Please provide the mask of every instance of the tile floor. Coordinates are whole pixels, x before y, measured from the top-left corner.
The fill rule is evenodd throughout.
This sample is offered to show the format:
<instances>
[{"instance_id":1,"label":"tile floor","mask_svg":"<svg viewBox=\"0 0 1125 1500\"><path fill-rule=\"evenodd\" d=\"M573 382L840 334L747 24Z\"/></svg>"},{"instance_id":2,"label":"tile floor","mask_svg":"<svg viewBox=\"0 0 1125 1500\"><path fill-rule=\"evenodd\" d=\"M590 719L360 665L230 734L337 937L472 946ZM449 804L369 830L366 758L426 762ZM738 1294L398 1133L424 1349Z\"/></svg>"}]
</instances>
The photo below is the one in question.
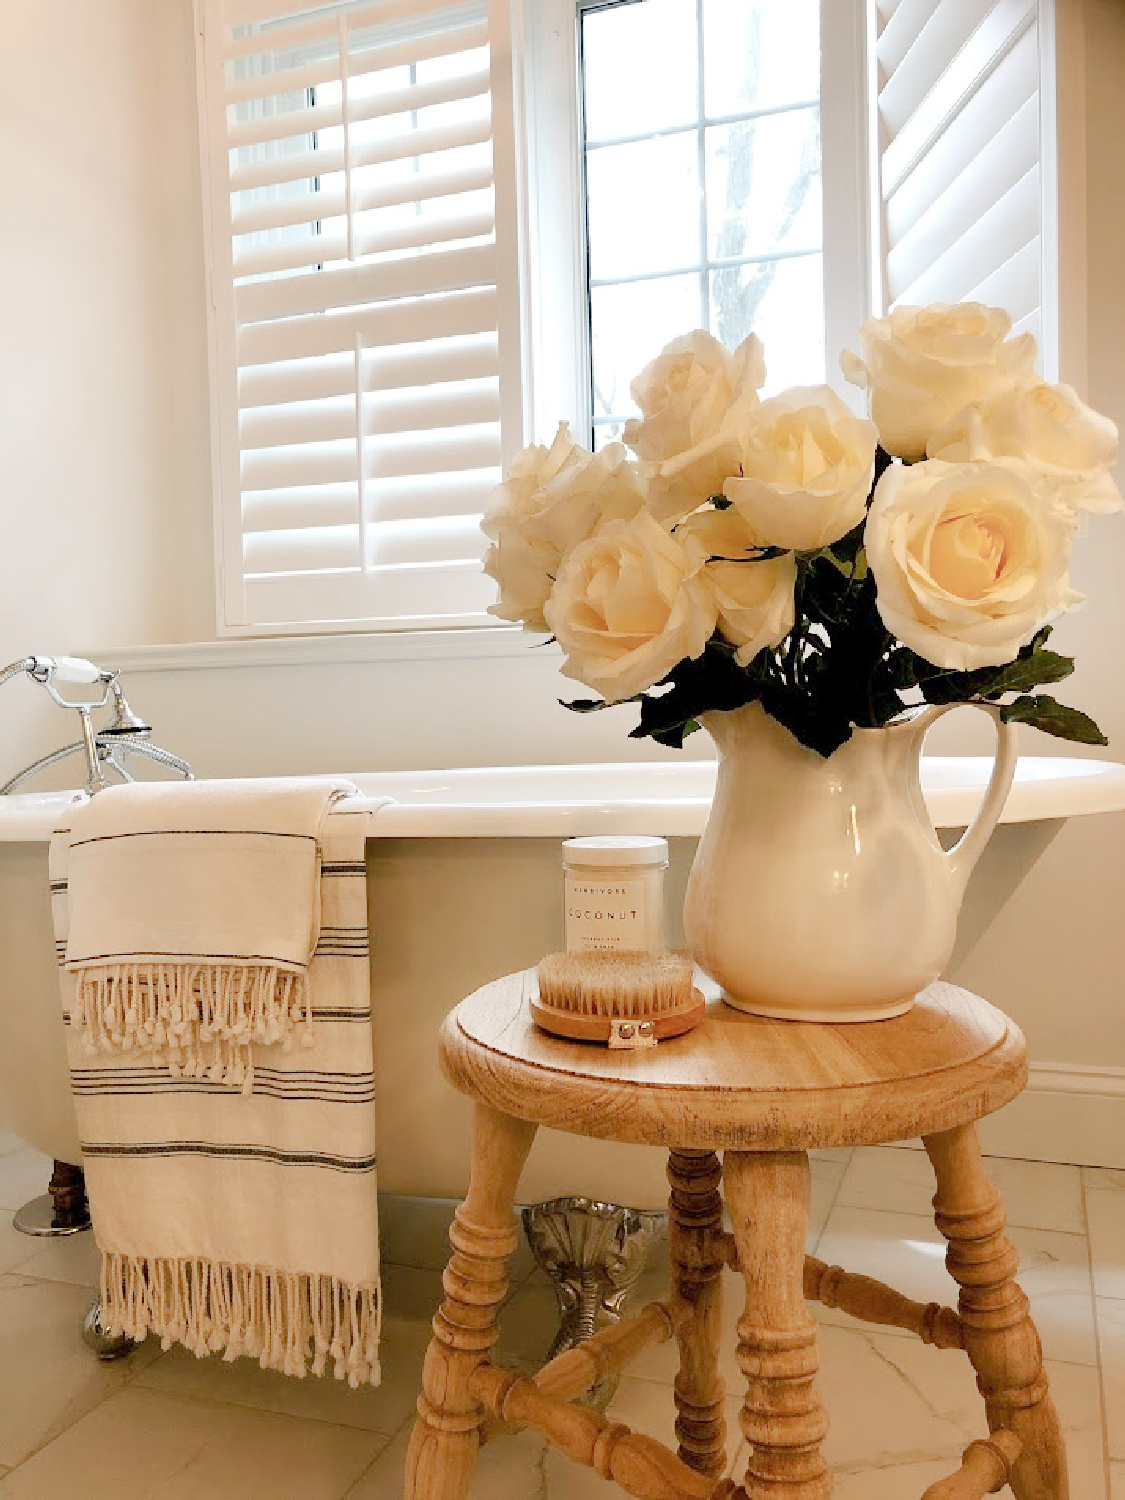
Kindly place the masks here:
<instances>
[{"instance_id":1,"label":"tile floor","mask_svg":"<svg viewBox=\"0 0 1125 1500\"><path fill-rule=\"evenodd\" d=\"M411 1235L389 1225L383 1386L358 1393L331 1381L293 1382L243 1360L229 1365L147 1343L121 1363L100 1366L79 1340L78 1325L97 1273L90 1235L39 1243L10 1229L10 1211L43 1190L50 1165L13 1137L0 1135L0 1500L302 1500L399 1500L407 1432L445 1247L443 1209L418 1205ZM993 1159L989 1168L1003 1192L1069 1447L1072 1500L1125 1500L1125 1173ZM927 1349L903 1332L869 1331L838 1312L823 1311L820 1390L833 1420L826 1451L836 1475L835 1500L916 1500L933 1480L953 1471L968 1440L983 1433L983 1414L967 1364L958 1352ZM932 1189L927 1160L919 1150L881 1148L816 1155L810 1245L821 1257L880 1277L921 1299L950 1299L940 1240L927 1213ZM584 1500L618 1493L590 1472L574 1468L527 1434L484 1449L472 1492L474 1500ZM501 1358L538 1360L554 1323L554 1295L525 1255L516 1261ZM665 1346L622 1382L611 1410L620 1420L667 1440L671 1437L674 1354ZM730 1425L735 1434L740 1381L735 1359L736 1286L730 1281L723 1355ZM661 1272L653 1269L642 1294L657 1294Z\"/></svg>"}]
</instances>

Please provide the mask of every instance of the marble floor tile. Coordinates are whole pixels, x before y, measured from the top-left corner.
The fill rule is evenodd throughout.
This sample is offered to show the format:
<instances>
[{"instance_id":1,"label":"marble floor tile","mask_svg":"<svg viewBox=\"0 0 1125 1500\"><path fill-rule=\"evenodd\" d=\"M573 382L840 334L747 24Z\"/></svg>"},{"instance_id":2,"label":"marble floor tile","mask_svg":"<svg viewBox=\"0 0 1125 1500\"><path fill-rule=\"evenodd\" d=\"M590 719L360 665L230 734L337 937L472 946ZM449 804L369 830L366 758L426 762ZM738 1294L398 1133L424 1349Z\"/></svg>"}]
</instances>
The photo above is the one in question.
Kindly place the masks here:
<instances>
[{"instance_id":1,"label":"marble floor tile","mask_svg":"<svg viewBox=\"0 0 1125 1500\"><path fill-rule=\"evenodd\" d=\"M1098 1329L1109 1458L1115 1461L1125 1462L1125 1301L1097 1298Z\"/></svg>"},{"instance_id":2,"label":"marble floor tile","mask_svg":"<svg viewBox=\"0 0 1125 1500\"><path fill-rule=\"evenodd\" d=\"M128 1361L100 1364L80 1338L80 1322L91 1301L87 1289L59 1282L39 1281L15 1273L0 1275L0 1462L14 1467L126 1383Z\"/></svg>"},{"instance_id":3,"label":"marble floor tile","mask_svg":"<svg viewBox=\"0 0 1125 1500\"><path fill-rule=\"evenodd\" d=\"M833 1500L912 1500L923 1493L928 1486L954 1472L957 1465L943 1459L926 1463L895 1464L861 1472L839 1473L834 1476Z\"/></svg>"},{"instance_id":4,"label":"marble floor tile","mask_svg":"<svg viewBox=\"0 0 1125 1500\"><path fill-rule=\"evenodd\" d=\"M985 1158L986 1171L1005 1200L1009 1226L1084 1234L1081 1175L1078 1167L1001 1158ZM897 1147L868 1147L857 1149L844 1178L837 1201L841 1205L929 1216L935 1189L933 1170L924 1151Z\"/></svg>"},{"instance_id":5,"label":"marble floor tile","mask_svg":"<svg viewBox=\"0 0 1125 1500\"><path fill-rule=\"evenodd\" d=\"M817 1388L831 1420L824 1452L833 1471L869 1470L895 1464L946 1461L946 1472L954 1468L966 1443L984 1429L984 1420L972 1373L963 1355L930 1349L884 1334L826 1326L820 1330L821 1363ZM915 1346L930 1357L925 1364L913 1360Z\"/></svg>"},{"instance_id":6,"label":"marble floor tile","mask_svg":"<svg viewBox=\"0 0 1125 1500\"><path fill-rule=\"evenodd\" d=\"M52 1159L22 1144L16 1148L0 1155L0 1208L15 1212L27 1202L46 1193L53 1168Z\"/></svg>"},{"instance_id":7,"label":"marble floor tile","mask_svg":"<svg viewBox=\"0 0 1125 1500\"><path fill-rule=\"evenodd\" d=\"M1096 1295L1125 1301L1125 1191L1086 1187L1086 1212Z\"/></svg>"},{"instance_id":8,"label":"marble floor tile","mask_svg":"<svg viewBox=\"0 0 1125 1500\"><path fill-rule=\"evenodd\" d=\"M931 1219L924 1217L836 1205L817 1251L821 1259L882 1280L910 1297L924 1302L935 1300L955 1306L957 1289L944 1267L945 1244ZM1088 1258L1085 1237L1056 1231L1011 1228L1009 1236L1020 1257L1019 1281L1032 1302L1032 1312L1041 1336L1046 1357L1090 1365L1097 1363ZM823 1323L849 1327L859 1326L841 1310L820 1308L816 1312ZM888 1330L891 1336L913 1337L905 1331Z\"/></svg>"},{"instance_id":9,"label":"marble floor tile","mask_svg":"<svg viewBox=\"0 0 1125 1500\"><path fill-rule=\"evenodd\" d=\"M18 1262L18 1270L23 1274L44 1280L69 1282L89 1289L97 1288L100 1283L100 1256L91 1231L87 1230L76 1234L54 1238L38 1238L20 1236L27 1249L27 1256Z\"/></svg>"},{"instance_id":10,"label":"marble floor tile","mask_svg":"<svg viewBox=\"0 0 1125 1500\"><path fill-rule=\"evenodd\" d=\"M1102 1414L1099 1408L1100 1383L1097 1369L1047 1360L1045 1367L1066 1445L1070 1480L1070 1493L1074 1500L1104 1500L1107 1490L1106 1458Z\"/></svg>"},{"instance_id":11,"label":"marble floor tile","mask_svg":"<svg viewBox=\"0 0 1125 1500\"><path fill-rule=\"evenodd\" d=\"M10 1210L0 1209L0 1274L13 1270L28 1257L36 1243L32 1238L17 1231L14 1227Z\"/></svg>"},{"instance_id":12,"label":"marble floor tile","mask_svg":"<svg viewBox=\"0 0 1125 1500\"><path fill-rule=\"evenodd\" d=\"M535 1433L523 1433L486 1445L479 1453L468 1500L543 1500L547 1493L543 1467L547 1446ZM402 1500L405 1463L410 1429L408 1423L344 1496L344 1500ZM570 1490L558 1492L557 1500L571 1500Z\"/></svg>"},{"instance_id":13,"label":"marble floor tile","mask_svg":"<svg viewBox=\"0 0 1125 1500\"><path fill-rule=\"evenodd\" d=\"M1084 1186L1087 1191L1092 1190L1114 1191L1125 1194L1125 1170L1121 1169L1082 1167L1081 1172Z\"/></svg>"},{"instance_id":14,"label":"marble floor tile","mask_svg":"<svg viewBox=\"0 0 1125 1500\"><path fill-rule=\"evenodd\" d=\"M811 1177L810 1205L806 1246L808 1253L815 1253L832 1209L838 1200L841 1187L849 1170L851 1155L850 1149L847 1156L815 1157L810 1161Z\"/></svg>"},{"instance_id":15,"label":"marble floor tile","mask_svg":"<svg viewBox=\"0 0 1125 1500\"><path fill-rule=\"evenodd\" d=\"M294 1380L275 1371L263 1370L253 1359L243 1358L225 1364L219 1355L201 1359L181 1347L173 1347L136 1376L133 1384L171 1396L198 1398L392 1436L412 1412L420 1383L422 1360L431 1333L428 1324L422 1320L388 1317L384 1322L380 1351L383 1380L379 1386L354 1389L330 1376Z\"/></svg>"},{"instance_id":16,"label":"marble floor tile","mask_svg":"<svg viewBox=\"0 0 1125 1500\"><path fill-rule=\"evenodd\" d=\"M81 1500L217 1500L338 1500L387 1442L386 1437L339 1426L178 1397L130 1385L114 1395L0 1482L0 1500L55 1500L74 1492L75 1477L81 1474Z\"/></svg>"}]
</instances>

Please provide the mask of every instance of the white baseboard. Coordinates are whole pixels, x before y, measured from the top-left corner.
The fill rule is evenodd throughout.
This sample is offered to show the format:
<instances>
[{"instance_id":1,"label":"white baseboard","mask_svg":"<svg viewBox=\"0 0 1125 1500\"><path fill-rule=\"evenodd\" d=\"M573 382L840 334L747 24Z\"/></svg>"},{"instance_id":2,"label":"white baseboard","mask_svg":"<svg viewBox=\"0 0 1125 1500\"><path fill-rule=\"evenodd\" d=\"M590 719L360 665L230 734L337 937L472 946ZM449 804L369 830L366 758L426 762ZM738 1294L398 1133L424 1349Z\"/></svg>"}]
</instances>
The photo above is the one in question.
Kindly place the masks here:
<instances>
[{"instance_id":1,"label":"white baseboard","mask_svg":"<svg viewBox=\"0 0 1125 1500\"><path fill-rule=\"evenodd\" d=\"M1125 1168L1125 1069L1043 1063L1032 1066L1027 1090L1008 1106L981 1122L980 1132L983 1149L991 1154L1080 1165Z\"/></svg>"}]
</instances>

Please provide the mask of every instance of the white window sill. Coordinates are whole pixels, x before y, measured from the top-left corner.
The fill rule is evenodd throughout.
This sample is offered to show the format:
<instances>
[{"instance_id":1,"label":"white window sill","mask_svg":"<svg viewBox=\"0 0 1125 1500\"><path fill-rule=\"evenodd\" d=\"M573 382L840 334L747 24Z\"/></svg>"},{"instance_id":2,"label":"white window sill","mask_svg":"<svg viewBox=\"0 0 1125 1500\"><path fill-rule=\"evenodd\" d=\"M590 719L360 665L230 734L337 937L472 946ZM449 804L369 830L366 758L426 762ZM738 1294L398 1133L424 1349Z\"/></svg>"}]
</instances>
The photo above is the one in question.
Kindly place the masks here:
<instances>
[{"instance_id":1,"label":"white window sill","mask_svg":"<svg viewBox=\"0 0 1125 1500\"><path fill-rule=\"evenodd\" d=\"M372 664L409 661L449 661L517 658L536 653L560 660L562 654L558 646L513 625L480 628L236 639L192 643L96 648L84 653L98 664L126 672L204 671L256 667L320 666L332 664Z\"/></svg>"}]
</instances>

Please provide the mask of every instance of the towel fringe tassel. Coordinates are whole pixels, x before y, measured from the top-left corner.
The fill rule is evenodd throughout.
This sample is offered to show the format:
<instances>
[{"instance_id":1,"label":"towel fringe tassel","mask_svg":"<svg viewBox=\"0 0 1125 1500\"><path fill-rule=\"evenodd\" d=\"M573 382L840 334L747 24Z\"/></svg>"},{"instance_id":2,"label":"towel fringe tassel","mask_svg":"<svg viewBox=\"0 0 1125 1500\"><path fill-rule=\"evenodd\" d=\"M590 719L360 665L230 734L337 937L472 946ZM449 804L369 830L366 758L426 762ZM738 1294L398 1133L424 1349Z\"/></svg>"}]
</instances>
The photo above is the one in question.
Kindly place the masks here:
<instances>
[{"instance_id":1,"label":"towel fringe tassel","mask_svg":"<svg viewBox=\"0 0 1125 1500\"><path fill-rule=\"evenodd\" d=\"M307 971L292 971L273 965L191 962L167 963L152 962L87 966L76 969L71 1020L89 1054L142 1052L166 1063L172 1076L203 1078L252 1092L253 1083L252 1045L281 1042L283 1051L290 1051L299 1032L302 1046L312 1044L312 1006Z\"/></svg>"},{"instance_id":2,"label":"towel fringe tassel","mask_svg":"<svg viewBox=\"0 0 1125 1500\"><path fill-rule=\"evenodd\" d=\"M151 1334L159 1337L165 1350L177 1341L201 1358L220 1351L227 1362L244 1355L257 1359L260 1366L298 1378L323 1375L330 1355L336 1379L346 1379L351 1387L381 1382L378 1354L381 1307L378 1287L346 1283L329 1276L251 1267L200 1259L144 1258L104 1252L101 1275L101 1323L108 1334L123 1334L138 1342Z\"/></svg>"}]
</instances>

